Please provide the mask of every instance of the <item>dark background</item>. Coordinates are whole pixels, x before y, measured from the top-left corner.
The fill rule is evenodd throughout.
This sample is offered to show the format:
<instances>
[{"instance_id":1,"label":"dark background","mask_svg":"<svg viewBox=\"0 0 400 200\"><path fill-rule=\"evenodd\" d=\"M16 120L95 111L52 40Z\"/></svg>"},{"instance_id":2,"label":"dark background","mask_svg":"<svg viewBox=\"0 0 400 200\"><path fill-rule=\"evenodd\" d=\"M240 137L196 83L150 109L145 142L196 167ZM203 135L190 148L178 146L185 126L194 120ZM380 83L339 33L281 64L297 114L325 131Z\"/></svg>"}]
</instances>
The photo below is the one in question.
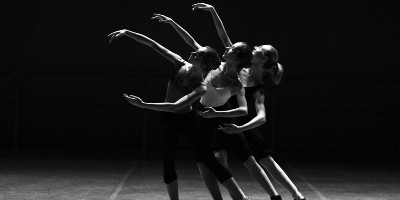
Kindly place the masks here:
<instances>
[{"instance_id":1,"label":"dark background","mask_svg":"<svg viewBox=\"0 0 400 200\"><path fill-rule=\"evenodd\" d=\"M159 148L160 142L159 112L146 111L129 105L122 97L122 93L135 94L147 101L163 102L168 74L174 65L148 47L126 37L108 43L107 34L124 28L144 34L186 59L192 50L169 25L150 20L154 12L164 14L172 18L189 32L202 46L209 45L222 54L225 49L217 35L210 13L202 11L191 12L191 5L197 1L150 0L134 1L43 1L27 4L3 2L1 8L3 25L1 36L2 60L0 72L0 146L6 149L66 147L71 149L80 147L129 148ZM275 151L314 152L333 152L339 156L350 152L398 158L400 154L399 139L400 108L399 103L400 74L397 60L399 34L395 30L399 22L394 6L377 2L359 4L333 1L226 1L205 1L215 6L232 41L244 41L251 45L271 44L278 49L281 63L285 69L282 84L276 95L276 132L274 143ZM180 147L184 148L186 144L182 142Z\"/></svg>"}]
</instances>

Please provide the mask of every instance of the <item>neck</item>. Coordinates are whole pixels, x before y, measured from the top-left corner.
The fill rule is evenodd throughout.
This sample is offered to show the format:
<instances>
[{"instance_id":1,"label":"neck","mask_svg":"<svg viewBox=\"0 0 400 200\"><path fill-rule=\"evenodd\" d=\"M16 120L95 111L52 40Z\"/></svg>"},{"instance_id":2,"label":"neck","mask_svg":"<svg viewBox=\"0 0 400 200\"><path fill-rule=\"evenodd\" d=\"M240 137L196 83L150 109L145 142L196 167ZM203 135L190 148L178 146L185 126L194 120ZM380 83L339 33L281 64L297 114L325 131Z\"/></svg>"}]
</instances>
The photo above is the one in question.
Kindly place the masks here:
<instances>
[{"instance_id":1,"label":"neck","mask_svg":"<svg viewBox=\"0 0 400 200\"><path fill-rule=\"evenodd\" d=\"M192 77L203 77L204 75L204 70L201 69L197 67L192 66L191 70L190 68L190 73Z\"/></svg>"},{"instance_id":2,"label":"neck","mask_svg":"<svg viewBox=\"0 0 400 200\"><path fill-rule=\"evenodd\" d=\"M260 64L254 64L250 67L249 72L250 79L251 79L256 83L262 83L262 77L264 70L263 71L263 66Z\"/></svg>"},{"instance_id":3,"label":"neck","mask_svg":"<svg viewBox=\"0 0 400 200\"><path fill-rule=\"evenodd\" d=\"M237 74L237 64L233 63L232 63L225 62L225 64L223 68L223 73L226 74L230 74L234 73Z\"/></svg>"}]
</instances>

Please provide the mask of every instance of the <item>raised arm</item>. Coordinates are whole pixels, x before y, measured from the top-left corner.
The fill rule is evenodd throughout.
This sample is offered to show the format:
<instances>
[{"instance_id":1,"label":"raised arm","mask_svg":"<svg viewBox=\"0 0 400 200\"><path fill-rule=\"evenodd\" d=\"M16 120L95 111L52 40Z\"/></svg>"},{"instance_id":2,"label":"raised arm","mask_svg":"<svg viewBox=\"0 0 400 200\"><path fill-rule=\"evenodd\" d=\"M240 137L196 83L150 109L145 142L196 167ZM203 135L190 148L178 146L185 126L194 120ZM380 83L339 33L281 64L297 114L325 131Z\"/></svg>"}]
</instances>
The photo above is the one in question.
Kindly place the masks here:
<instances>
[{"instance_id":1,"label":"raised arm","mask_svg":"<svg viewBox=\"0 0 400 200\"><path fill-rule=\"evenodd\" d=\"M159 14L154 13L152 18L150 19L156 19L163 23L169 23L178 33L185 41L188 44L195 50L197 50L202 47L201 45L197 43L191 35L184 29L173 20L170 18L166 16Z\"/></svg>"},{"instance_id":2,"label":"raised arm","mask_svg":"<svg viewBox=\"0 0 400 200\"><path fill-rule=\"evenodd\" d=\"M197 3L193 5L192 8L193 11L197 9L211 12L215 26L217 30L219 36L221 40L225 47L231 47L232 45L232 43L229 38L227 34L223 24L214 7L211 5L203 3Z\"/></svg>"},{"instance_id":3,"label":"raised arm","mask_svg":"<svg viewBox=\"0 0 400 200\"><path fill-rule=\"evenodd\" d=\"M127 96L129 95L124 94L123 96L125 97L128 102L135 106L142 108L166 112L175 112L189 106L198 99L206 93L206 87L205 85L201 85L198 87L190 93L184 96L175 102L173 103L166 102L160 103L148 103L144 102L138 97L131 95Z\"/></svg>"},{"instance_id":4,"label":"raised arm","mask_svg":"<svg viewBox=\"0 0 400 200\"><path fill-rule=\"evenodd\" d=\"M114 39L125 35L135 40L152 48L157 52L178 66L181 66L185 64L185 61L178 55L172 52L155 41L144 35L125 29L123 29L109 34L108 37L110 37L110 41L108 42L112 42Z\"/></svg>"}]
</instances>

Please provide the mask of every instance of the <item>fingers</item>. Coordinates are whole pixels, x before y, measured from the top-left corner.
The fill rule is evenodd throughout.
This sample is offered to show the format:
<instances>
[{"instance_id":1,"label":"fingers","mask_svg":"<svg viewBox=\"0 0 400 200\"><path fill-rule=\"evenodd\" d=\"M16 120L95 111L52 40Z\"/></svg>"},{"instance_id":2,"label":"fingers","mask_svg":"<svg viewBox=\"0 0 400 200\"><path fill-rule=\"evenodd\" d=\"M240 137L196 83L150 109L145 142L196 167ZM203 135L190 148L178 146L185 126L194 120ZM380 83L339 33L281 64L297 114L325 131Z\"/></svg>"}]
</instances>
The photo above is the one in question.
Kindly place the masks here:
<instances>
[{"instance_id":1,"label":"fingers","mask_svg":"<svg viewBox=\"0 0 400 200\"><path fill-rule=\"evenodd\" d=\"M223 126L226 127L233 127L233 124L228 123L224 123Z\"/></svg>"},{"instance_id":2,"label":"fingers","mask_svg":"<svg viewBox=\"0 0 400 200\"><path fill-rule=\"evenodd\" d=\"M116 34L117 33L121 31L116 31L111 33L107 36L109 37Z\"/></svg>"},{"instance_id":3,"label":"fingers","mask_svg":"<svg viewBox=\"0 0 400 200\"><path fill-rule=\"evenodd\" d=\"M197 4L193 4L192 7L192 11L195 11L197 9L204 10L206 8L207 4L203 3L195 3Z\"/></svg>"},{"instance_id":4,"label":"fingers","mask_svg":"<svg viewBox=\"0 0 400 200\"><path fill-rule=\"evenodd\" d=\"M160 22L166 22L168 21L160 17L153 17L150 19L154 20L158 20Z\"/></svg>"},{"instance_id":5,"label":"fingers","mask_svg":"<svg viewBox=\"0 0 400 200\"><path fill-rule=\"evenodd\" d=\"M115 35L112 33L113 34L109 34L108 37L110 37L110 38L109 42L113 42L111 41L113 40Z\"/></svg>"},{"instance_id":6,"label":"fingers","mask_svg":"<svg viewBox=\"0 0 400 200\"><path fill-rule=\"evenodd\" d=\"M109 43L110 42L111 42L116 38L122 35L123 34L119 31L117 31L115 32L111 33L107 36L109 37L110 37Z\"/></svg>"},{"instance_id":7,"label":"fingers","mask_svg":"<svg viewBox=\"0 0 400 200\"><path fill-rule=\"evenodd\" d=\"M170 19L164 15L156 13L153 13L153 17L150 19L156 19L160 21L158 22L168 22Z\"/></svg>"},{"instance_id":8,"label":"fingers","mask_svg":"<svg viewBox=\"0 0 400 200\"><path fill-rule=\"evenodd\" d=\"M195 11L197 9L201 9L199 4L194 4L192 7L192 11Z\"/></svg>"},{"instance_id":9,"label":"fingers","mask_svg":"<svg viewBox=\"0 0 400 200\"><path fill-rule=\"evenodd\" d=\"M213 110L213 108L211 107L205 107L206 110Z\"/></svg>"},{"instance_id":10,"label":"fingers","mask_svg":"<svg viewBox=\"0 0 400 200\"><path fill-rule=\"evenodd\" d=\"M128 96L133 99L138 99L139 101L140 98L138 96L130 95Z\"/></svg>"},{"instance_id":11,"label":"fingers","mask_svg":"<svg viewBox=\"0 0 400 200\"><path fill-rule=\"evenodd\" d=\"M112 41L113 41L114 37L115 36L112 36L109 41L110 44Z\"/></svg>"},{"instance_id":12,"label":"fingers","mask_svg":"<svg viewBox=\"0 0 400 200\"><path fill-rule=\"evenodd\" d=\"M131 100L139 100L140 98L136 96L132 95L123 94L123 97L128 99Z\"/></svg>"},{"instance_id":13,"label":"fingers","mask_svg":"<svg viewBox=\"0 0 400 200\"><path fill-rule=\"evenodd\" d=\"M166 16L158 13L153 13L153 16L155 17L159 17L168 18Z\"/></svg>"}]
</instances>

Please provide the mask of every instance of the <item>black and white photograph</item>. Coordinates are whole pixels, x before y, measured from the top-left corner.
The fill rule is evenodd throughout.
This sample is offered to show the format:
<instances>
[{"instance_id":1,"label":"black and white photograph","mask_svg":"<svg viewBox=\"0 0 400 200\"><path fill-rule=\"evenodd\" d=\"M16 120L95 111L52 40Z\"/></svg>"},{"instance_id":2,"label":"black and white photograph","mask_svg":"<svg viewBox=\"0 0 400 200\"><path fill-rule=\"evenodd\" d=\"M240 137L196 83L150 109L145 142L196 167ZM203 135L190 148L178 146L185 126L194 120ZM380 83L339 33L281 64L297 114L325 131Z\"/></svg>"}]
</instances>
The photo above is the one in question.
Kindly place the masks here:
<instances>
[{"instance_id":1,"label":"black and white photograph","mask_svg":"<svg viewBox=\"0 0 400 200\"><path fill-rule=\"evenodd\" d=\"M305 200L400 200L400 111L399 14L394 3L381 1L364 1L216 0L201 1L187 0L49 1L2 1L0 10L2 15L0 81L0 200Z\"/></svg>"}]
</instances>

